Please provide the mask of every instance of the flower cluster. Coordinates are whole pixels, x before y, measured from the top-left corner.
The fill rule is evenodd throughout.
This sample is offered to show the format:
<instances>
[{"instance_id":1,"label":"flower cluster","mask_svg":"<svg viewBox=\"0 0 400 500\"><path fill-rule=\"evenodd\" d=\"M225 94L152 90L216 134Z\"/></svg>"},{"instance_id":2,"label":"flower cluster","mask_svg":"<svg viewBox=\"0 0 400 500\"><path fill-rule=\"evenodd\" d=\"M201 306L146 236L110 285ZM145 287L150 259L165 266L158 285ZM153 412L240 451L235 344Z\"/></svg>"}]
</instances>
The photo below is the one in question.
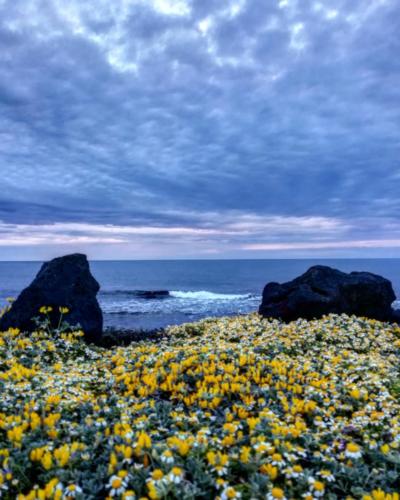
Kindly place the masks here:
<instances>
[{"instance_id":1,"label":"flower cluster","mask_svg":"<svg viewBox=\"0 0 400 500\"><path fill-rule=\"evenodd\" d=\"M209 320L171 328L158 344L144 341L108 350L82 343L82 332L50 331L45 327L27 335L13 329L0 334L0 497L24 499L120 498L125 499L285 499L350 499L399 500L400 485L400 327L362 318L331 315L315 321L298 320L289 324L264 319L255 315Z\"/></svg>"}]
</instances>

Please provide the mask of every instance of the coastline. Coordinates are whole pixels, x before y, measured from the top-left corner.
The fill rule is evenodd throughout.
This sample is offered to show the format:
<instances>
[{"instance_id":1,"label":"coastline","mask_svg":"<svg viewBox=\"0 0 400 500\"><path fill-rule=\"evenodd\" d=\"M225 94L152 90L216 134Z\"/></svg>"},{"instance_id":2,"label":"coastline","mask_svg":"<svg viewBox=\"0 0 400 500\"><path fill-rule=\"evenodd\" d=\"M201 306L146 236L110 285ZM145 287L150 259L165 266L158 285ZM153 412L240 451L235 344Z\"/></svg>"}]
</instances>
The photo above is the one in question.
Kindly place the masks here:
<instances>
[{"instance_id":1,"label":"coastline","mask_svg":"<svg viewBox=\"0 0 400 500\"><path fill-rule=\"evenodd\" d=\"M362 270L369 271L386 277L392 281L397 297L400 297L400 259L323 259L269 260L263 259L258 261L241 260L219 261L136 261L103 262L99 261L90 262L91 271L101 285L98 297L103 312L106 327L128 330L152 330L164 328L168 325L197 321L207 317L219 317L241 313L250 313L256 311L261 301L262 288L269 281L284 282L301 274L311 264L324 263L345 271ZM28 285L40 268L40 262L0 263L0 303L5 304L5 298L10 296L17 297L21 290ZM178 291L187 294L168 298L146 299L135 296L136 291ZM226 295L226 300L217 297ZM204 296L203 291L211 295Z\"/></svg>"}]
</instances>

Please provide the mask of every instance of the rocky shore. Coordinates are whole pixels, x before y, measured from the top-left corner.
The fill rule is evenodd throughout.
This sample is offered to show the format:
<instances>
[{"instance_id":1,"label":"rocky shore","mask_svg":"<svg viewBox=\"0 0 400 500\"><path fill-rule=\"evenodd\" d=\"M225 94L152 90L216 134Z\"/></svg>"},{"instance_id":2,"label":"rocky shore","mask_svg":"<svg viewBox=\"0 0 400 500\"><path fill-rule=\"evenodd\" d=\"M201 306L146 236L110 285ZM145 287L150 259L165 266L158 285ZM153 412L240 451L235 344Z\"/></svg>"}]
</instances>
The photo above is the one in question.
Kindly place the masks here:
<instances>
[{"instance_id":1,"label":"rocky shore","mask_svg":"<svg viewBox=\"0 0 400 500\"><path fill-rule=\"evenodd\" d=\"M96 343L98 345L102 347L108 348L116 346L126 346L134 342L139 342L143 341L150 342L158 342L165 338L166 334L166 329L145 330L125 329L107 327L109 328L104 329L102 336Z\"/></svg>"}]
</instances>

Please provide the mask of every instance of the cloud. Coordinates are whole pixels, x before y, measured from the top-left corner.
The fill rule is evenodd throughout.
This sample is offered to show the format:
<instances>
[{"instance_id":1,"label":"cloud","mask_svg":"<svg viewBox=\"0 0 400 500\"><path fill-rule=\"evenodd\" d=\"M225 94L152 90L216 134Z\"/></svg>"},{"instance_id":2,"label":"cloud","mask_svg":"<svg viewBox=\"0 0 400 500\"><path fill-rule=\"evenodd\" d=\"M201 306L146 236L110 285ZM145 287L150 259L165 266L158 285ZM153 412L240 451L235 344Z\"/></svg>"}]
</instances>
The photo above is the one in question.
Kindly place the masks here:
<instances>
[{"instance_id":1,"label":"cloud","mask_svg":"<svg viewBox=\"0 0 400 500\"><path fill-rule=\"evenodd\" d=\"M399 189L400 175L400 98L397 25L399 10L396 0L375 0L370 2L335 0L324 2L270 1L261 6L257 0L218 2L214 0L89 2L26 0L23 10L17 2L0 1L0 172L3 180L0 195L0 222L16 225L48 246L48 227L68 230L64 224L82 224L81 238L98 238L87 227L109 225L121 228L166 228L156 237L167 240L171 228L218 231L219 236L204 233L201 251L232 252L237 247L251 252L251 245L285 244L310 243L312 238L345 238L339 241L386 241L394 238L386 225L400 213ZM175 245L193 245L186 232L175 234ZM239 224L250 227L247 235L231 220L236 216ZM113 241L87 240L87 244L112 245ZM314 220L312 234L301 225ZM79 247L83 240L67 240ZM145 239L143 245L153 244L155 240Z\"/></svg>"},{"instance_id":2,"label":"cloud","mask_svg":"<svg viewBox=\"0 0 400 500\"><path fill-rule=\"evenodd\" d=\"M400 248L400 239L395 240L371 240L349 241L317 242L319 243L300 242L259 244L256 243L243 246L244 250L266 251L273 250L303 250L336 249L350 249L355 248L359 249L372 248Z\"/></svg>"},{"instance_id":3,"label":"cloud","mask_svg":"<svg viewBox=\"0 0 400 500\"><path fill-rule=\"evenodd\" d=\"M400 240L400 224L394 220L387 220L380 229L383 236L387 231L399 238L366 240L364 235L373 232L377 233L377 224L382 225L382 220L376 221L375 228L370 220L363 224L356 220L345 220L322 217L287 217L279 216L267 217L231 212L218 220L216 213L188 214L187 224L177 225L155 223L151 225L123 225L74 222L65 222L42 224L26 224L0 223L0 246L4 247L28 245L32 246L89 245L99 245L120 244L130 248L168 244L174 246L178 240L180 245L190 248L194 246L200 254L213 252L220 253L232 249L237 251L246 250L254 251L339 248L374 248L397 247ZM174 213L166 214L169 221L174 220ZM361 228L369 224L368 230L364 232ZM352 240L351 235L356 235L358 239Z\"/></svg>"}]
</instances>

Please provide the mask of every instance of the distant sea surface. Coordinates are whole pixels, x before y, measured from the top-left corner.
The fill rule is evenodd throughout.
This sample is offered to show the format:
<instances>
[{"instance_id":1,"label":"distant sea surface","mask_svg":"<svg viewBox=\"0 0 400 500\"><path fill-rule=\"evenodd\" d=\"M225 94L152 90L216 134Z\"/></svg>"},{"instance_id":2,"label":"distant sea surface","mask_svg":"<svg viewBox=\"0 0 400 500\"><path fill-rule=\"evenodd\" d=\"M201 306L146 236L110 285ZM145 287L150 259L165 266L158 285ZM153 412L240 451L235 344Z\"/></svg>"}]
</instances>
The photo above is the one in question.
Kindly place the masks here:
<instances>
[{"instance_id":1,"label":"distant sea surface","mask_svg":"<svg viewBox=\"0 0 400 500\"><path fill-rule=\"evenodd\" d=\"M331 260L209 260L165 261L94 261L90 263L92 273L101 285L101 290L98 297L104 316L105 326L134 329L151 329L189 322L208 317L249 313L258 309L264 284L271 281L282 282L290 280L305 272L310 266L319 264L328 265L346 272L357 271L367 271L382 275L392 281L397 298L400 298L400 259L345 259ZM0 306L4 306L6 297L16 297L22 289L30 283L42 264L38 262L0 262ZM164 292L149 299L148 291ZM396 302L396 307L400 307L400 302Z\"/></svg>"}]
</instances>

